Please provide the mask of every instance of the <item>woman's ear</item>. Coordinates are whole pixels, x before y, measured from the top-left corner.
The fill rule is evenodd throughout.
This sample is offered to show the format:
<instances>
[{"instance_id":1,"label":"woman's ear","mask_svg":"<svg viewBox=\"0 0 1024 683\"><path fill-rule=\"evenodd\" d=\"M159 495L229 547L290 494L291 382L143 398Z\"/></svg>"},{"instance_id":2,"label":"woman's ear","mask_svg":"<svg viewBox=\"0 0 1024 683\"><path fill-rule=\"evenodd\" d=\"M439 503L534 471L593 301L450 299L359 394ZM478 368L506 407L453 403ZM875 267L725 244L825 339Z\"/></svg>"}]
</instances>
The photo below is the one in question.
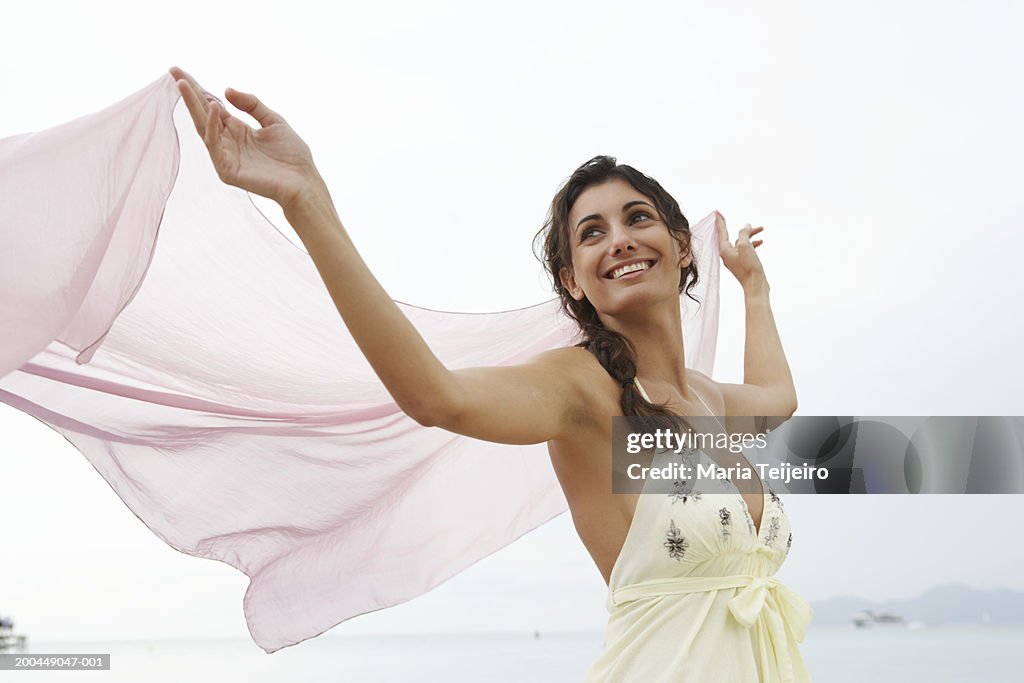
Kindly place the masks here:
<instances>
[{"instance_id":1,"label":"woman's ear","mask_svg":"<svg viewBox=\"0 0 1024 683\"><path fill-rule=\"evenodd\" d=\"M681 269L685 269L689 267L692 262L692 253L689 244L685 244L680 243L680 254L678 267Z\"/></svg>"},{"instance_id":2,"label":"woman's ear","mask_svg":"<svg viewBox=\"0 0 1024 683\"><path fill-rule=\"evenodd\" d=\"M573 272L569 267L563 266L559 272L559 278L562 285L577 302L584 298L583 290L579 286L575 279Z\"/></svg>"}]
</instances>

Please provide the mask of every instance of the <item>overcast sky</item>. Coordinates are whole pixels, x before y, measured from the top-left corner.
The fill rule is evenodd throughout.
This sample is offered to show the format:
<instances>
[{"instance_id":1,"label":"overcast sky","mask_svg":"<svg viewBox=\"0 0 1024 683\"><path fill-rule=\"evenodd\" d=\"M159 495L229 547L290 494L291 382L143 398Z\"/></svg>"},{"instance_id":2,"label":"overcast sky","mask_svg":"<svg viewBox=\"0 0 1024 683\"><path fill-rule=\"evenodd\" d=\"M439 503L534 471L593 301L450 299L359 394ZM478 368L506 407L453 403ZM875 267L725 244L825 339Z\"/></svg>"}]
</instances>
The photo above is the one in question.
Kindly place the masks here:
<instances>
[{"instance_id":1,"label":"overcast sky","mask_svg":"<svg viewBox=\"0 0 1024 683\"><path fill-rule=\"evenodd\" d=\"M1022 6L1008 2L690 3L526 2L499 8L472 2L392 3L250 2L229 12L216 3L174 2L154 13L143 4L103 2L5 6L0 58L0 137L53 126L113 104L180 64L218 95L228 86L257 93L308 141L347 228L369 264L393 298L438 309L488 311L532 304L552 296L529 247L553 193L573 168L596 154L611 154L660 180L694 222L718 208L735 231L746 222L766 226L761 254L772 286L773 308L797 383L801 415L1022 415L1019 308L1022 224ZM177 635L247 635L240 604L248 578L229 566L179 554L149 532L74 448L39 422L0 404L0 497L4 530L0 562L0 609L37 639ZM787 501L795 542L779 577L810 600L843 593L878 598L911 596L945 581L1024 590L1023 496L791 497ZM604 628L605 586L565 515L410 604L357 619L331 632ZM742 377L743 315L739 287L725 281L716 379L736 382Z\"/></svg>"}]
</instances>

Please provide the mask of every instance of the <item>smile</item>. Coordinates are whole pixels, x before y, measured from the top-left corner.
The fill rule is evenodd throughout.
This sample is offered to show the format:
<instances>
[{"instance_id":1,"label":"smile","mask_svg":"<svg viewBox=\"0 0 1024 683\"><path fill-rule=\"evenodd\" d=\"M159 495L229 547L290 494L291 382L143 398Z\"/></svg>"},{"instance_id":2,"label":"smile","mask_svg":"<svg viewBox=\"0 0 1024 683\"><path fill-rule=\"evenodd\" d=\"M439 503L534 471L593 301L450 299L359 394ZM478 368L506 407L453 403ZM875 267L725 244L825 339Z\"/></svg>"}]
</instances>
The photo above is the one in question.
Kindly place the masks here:
<instances>
[{"instance_id":1,"label":"smile","mask_svg":"<svg viewBox=\"0 0 1024 683\"><path fill-rule=\"evenodd\" d=\"M655 264L655 260L642 260L620 266L607 273L604 277L611 279L618 279L628 274L647 270Z\"/></svg>"}]
</instances>

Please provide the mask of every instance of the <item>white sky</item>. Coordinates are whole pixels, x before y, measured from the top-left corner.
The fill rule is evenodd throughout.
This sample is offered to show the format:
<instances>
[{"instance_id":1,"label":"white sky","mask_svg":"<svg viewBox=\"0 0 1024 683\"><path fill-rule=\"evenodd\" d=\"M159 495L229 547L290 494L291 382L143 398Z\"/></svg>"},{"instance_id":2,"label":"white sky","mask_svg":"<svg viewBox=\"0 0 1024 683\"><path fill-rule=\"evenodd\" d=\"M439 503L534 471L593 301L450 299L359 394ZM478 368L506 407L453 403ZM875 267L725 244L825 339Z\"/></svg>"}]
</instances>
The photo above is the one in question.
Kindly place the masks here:
<instances>
[{"instance_id":1,"label":"white sky","mask_svg":"<svg viewBox=\"0 0 1024 683\"><path fill-rule=\"evenodd\" d=\"M150 84L177 63L218 94L227 86L254 92L284 116L310 145L345 223L367 261L394 298L435 308L484 311L524 306L551 296L529 244L559 183L582 161L606 152L660 179L694 222L717 207L735 230L747 222L766 226L761 254L771 282L774 310L797 382L801 414L1022 415L1018 290L1022 246L1022 22L1024 7L1010 2L685 3L529 2L498 9L472 2L396 3L250 2L229 10L216 3L168 2L157 13L140 3L98 2L5 6L0 56L0 136L45 128L102 108ZM0 497L5 534L0 559L0 614L9 614L36 639L178 635L247 635L240 605L247 578L226 565L185 556L164 545L136 519L75 449L36 420L0 405ZM943 581L1024 589L1019 523L1024 514L1024 496L789 497L795 546L779 577L811 600L842 593L879 598L911 596ZM408 605L356 619L331 632L604 628L604 585L564 516ZM716 378L736 382L742 374L742 302L734 282L725 285Z\"/></svg>"}]
</instances>

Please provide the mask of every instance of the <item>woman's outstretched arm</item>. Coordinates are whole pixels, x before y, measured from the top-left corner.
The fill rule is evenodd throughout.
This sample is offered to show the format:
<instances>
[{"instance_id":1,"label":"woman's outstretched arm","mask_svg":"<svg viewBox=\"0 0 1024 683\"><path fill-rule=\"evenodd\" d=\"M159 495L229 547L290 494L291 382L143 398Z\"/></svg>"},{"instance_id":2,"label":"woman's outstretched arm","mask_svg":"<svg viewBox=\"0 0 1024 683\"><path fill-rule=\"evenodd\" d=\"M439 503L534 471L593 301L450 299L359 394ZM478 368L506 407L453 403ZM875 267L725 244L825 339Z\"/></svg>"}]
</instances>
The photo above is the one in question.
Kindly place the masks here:
<instances>
[{"instance_id":1,"label":"woman's outstretched arm","mask_svg":"<svg viewBox=\"0 0 1024 683\"><path fill-rule=\"evenodd\" d=\"M768 281L755 249L763 240L751 241L751 237L761 232L763 227L752 228L748 225L740 231L734 245L730 244L724 218L720 214L715 217L722 261L743 287L746 312L746 322L743 384L721 384L727 415L789 417L797 409L797 398L794 383L770 305Z\"/></svg>"},{"instance_id":2,"label":"woman's outstretched arm","mask_svg":"<svg viewBox=\"0 0 1024 683\"><path fill-rule=\"evenodd\" d=\"M568 357L576 358L571 349L549 351L522 365L451 371L444 366L367 267L340 221L327 188L314 165L309 148L280 115L266 107L255 96L230 89L225 92L229 103L256 118L261 127L255 130L226 111L218 102L204 95L201 87L185 72L175 67L170 70L222 181L278 202L305 246L353 338L400 408L421 424L440 427L477 438L506 443L538 443L559 438L577 422L585 391Z\"/></svg>"},{"instance_id":3,"label":"woman's outstretched arm","mask_svg":"<svg viewBox=\"0 0 1024 683\"><path fill-rule=\"evenodd\" d=\"M335 211L326 186L317 179L284 210L286 218L302 239L350 333L401 409L422 424L441 428L482 439L506 443L538 443L562 436L566 408L580 401L580 393L573 390L577 383L567 371L567 350L556 350L539 355L526 364L508 367L472 368L452 372L441 363L406 316L384 290L356 250Z\"/></svg>"}]
</instances>

